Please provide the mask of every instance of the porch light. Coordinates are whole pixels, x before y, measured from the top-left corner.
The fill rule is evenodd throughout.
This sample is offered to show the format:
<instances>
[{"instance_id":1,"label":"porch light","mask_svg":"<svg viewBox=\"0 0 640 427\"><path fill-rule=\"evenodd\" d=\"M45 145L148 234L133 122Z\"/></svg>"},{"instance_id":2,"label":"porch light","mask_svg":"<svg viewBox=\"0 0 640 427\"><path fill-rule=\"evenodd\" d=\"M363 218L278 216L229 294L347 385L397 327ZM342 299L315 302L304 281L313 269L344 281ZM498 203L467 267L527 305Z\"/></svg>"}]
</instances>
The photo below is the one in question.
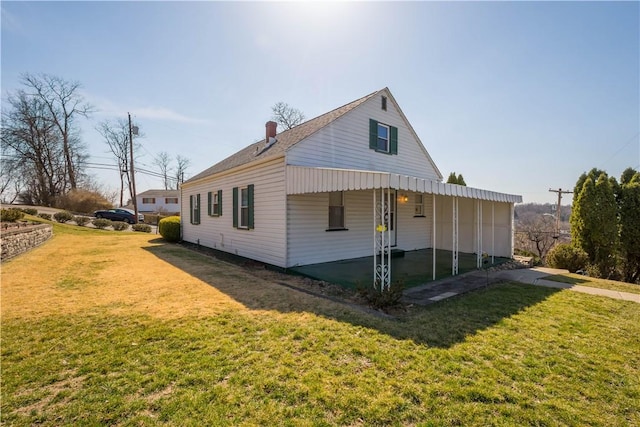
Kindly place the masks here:
<instances>
[{"instance_id":1,"label":"porch light","mask_svg":"<svg viewBox=\"0 0 640 427\"><path fill-rule=\"evenodd\" d=\"M406 194L403 194L398 197L398 201L402 202L400 203L404 203L408 202L409 198L408 197Z\"/></svg>"}]
</instances>

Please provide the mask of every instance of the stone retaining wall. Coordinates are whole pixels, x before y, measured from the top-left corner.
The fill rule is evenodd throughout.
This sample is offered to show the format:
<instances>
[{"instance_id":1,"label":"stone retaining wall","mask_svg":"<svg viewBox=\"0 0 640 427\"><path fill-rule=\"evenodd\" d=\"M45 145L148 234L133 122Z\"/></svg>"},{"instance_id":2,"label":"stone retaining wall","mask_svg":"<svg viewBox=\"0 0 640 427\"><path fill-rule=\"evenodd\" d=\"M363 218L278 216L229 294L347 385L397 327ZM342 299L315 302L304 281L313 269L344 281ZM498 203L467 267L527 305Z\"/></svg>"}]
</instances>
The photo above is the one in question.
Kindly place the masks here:
<instances>
[{"instance_id":1,"label":"stone retaining wall","mask_svg":"<svg viewBox=\"0 0 640 427\"><path fill-rule=\"evenodd\" d=\"M29 226L25 228L21 228L10 230L2 230L0 235L1 255L2 262L32 249L40 245L53 236L53 227L49 224L38 224L40 225Z\"/></svg>"}]
</instances>

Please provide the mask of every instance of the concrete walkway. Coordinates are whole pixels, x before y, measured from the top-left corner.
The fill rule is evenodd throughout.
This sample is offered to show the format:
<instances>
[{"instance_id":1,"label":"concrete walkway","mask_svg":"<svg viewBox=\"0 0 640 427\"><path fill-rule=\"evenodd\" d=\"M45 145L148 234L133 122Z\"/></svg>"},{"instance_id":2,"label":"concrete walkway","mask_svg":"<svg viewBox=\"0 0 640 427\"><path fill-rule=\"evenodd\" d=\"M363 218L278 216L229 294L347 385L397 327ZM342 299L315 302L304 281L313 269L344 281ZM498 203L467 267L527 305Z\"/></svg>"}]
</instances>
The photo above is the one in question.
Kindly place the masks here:
<instances>
[{"instance_id":1,"label":"concrete walkway","mask_svg":"<svg viewBox=\"0 0 640 427\"><path fill-rule=\"evenodd\" d=\"M538 267L537 268L513 270L508 270L496 272L495 276L500 279L553 288L566 289L587 294L603 296L616 299L640 303L640 294L631 293L572 284L558 282L549 280L545 280L545 277L558 274L568 273L568 270L561 270Z\"/></svg>"},{"instance_id":2,"label":"concrete walkway","mask_svg":"<svg viewBox=\"0 0 640 427\"><path fill-rule=\"evenodd\" d=\"M561 289L567 289L572 291L608 297L610 298L640 303L640 294L637 294L564 283L548 280L544 277L568 272L565 270L561 270L538 267L522 269L493 271L495 272L476 271L430 283L405 290L402 302L420 305L426 305L457 295L485 287L490 284L505 281L509 281Z\"/></svg>"}]
</instances>

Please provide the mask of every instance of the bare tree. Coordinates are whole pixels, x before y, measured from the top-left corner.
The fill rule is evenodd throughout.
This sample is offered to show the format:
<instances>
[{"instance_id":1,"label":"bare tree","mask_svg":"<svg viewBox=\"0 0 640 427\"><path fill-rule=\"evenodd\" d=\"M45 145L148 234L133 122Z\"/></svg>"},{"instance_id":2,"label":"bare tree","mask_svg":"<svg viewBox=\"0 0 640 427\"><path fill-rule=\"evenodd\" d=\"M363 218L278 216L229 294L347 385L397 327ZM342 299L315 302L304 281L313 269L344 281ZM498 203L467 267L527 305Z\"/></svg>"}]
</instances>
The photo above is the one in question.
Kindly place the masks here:
<instances>
[{"instance_id":1,"label":"bare tree","mask_svg":"<svg viewBox=\"0 0 640 427\"><path fill-rule=\"evenodd\" d=\"M130 152L129 125L127 120L123 119L115 121L104 121L99 124L96 129L104 138L105 142L108 146L117 164L120 176L120 206L124 206L124 192L125 184L129 191L132 195L130 168ZM134 147L139 146L135 141L140 135L138 132L138 135L134 135Z\"/></svg>"},{"instance_id":2,"label":"bare tree","mask_svg":"<svg viewBox=\"0 0 640 427\"><path fill-rule=\"evenodd\" d=\"M187 169L191 163L190 159L177 154L176 159L176 166L174 170L176 181L176 189L179 189L179 185L184 181L184 175Z\"/></svg>"},{"instance_id":3,"label":"bare tree","mask_svg":"<svg viewBox=\"0 0 640 427\"><path fill-rule=\"evenodd\" d=\"M85 102L79 91L81 87L79 82L70 82L58 77L45 74L35 76L27 73L22 75L22 82L26 87L35 91L31 95L39 99L43 104L48 112L47 119L51 121L57 130L62 143L63 158L66 166L65 174L68 179L71 190L77 188L81 168L80 163L87 157L84 153L85 149L76 135L77 130L74 126L74 121L77 116L88 117L93 110L92 106Z\"/></svg>"},{"instance_id":4,"label":"bare tree","mask_svg":"<svg viewBox=\"0 0 640 427\"><path fill-rule=\"evenodd\" d=\"M299 110L290 106L286 103L282 102L277 102L272 108L272 119L278 123L282 128L286 129L290 129L296 126L304 121L305 115Z\"/></svg>"},{"instance_id":5,"label":"bare tree","mask_svg":"<svg viewBox=\"0 0 640 427\"><path fill-rule=\"evenodd\" d=\"M49 118L47 105L38 97L34 97L22 90L8 97L9 108L2 111L2 134L3 156L12 160L15 168L11 173L18 174L23 183L19 187L21 192L19 197L26 203L39 204L48 206L55 205L56 198L68 190L68 181L60 135L56 132L55 125Z\"/></svg>"},{"instance_id":6,"label":"bare tree","mask_svg":"<svg viewBox=\"0 0 640 427\"><path fill-rule=\"evenodd\" d=\"M540 215L532 213L527 213L522 215L519 219L515 235L516 241L516 247L537 254L541 260L544 260L548 252L556 243L560 237L555 229L555 220L552 214L544 214Z\"/></svg>"},{"instance_id":7,"label":"bare tree","mask_svg":"<svg viewBox=\"0 0 640 427\"><path fill-rule=\"evenodd\" d=\"M0 169L2 172L0 175L0 201L4 204L11 204L16 200L24 185L22 170L21 161L18 157L15 157L11 147L4 143L4 122L3 125L3 137L1 146L0 163Z\"/></svg>"},{"instance_id":8,"label":"bare tree","mask_svg":"<svg viewBox=\"0 0 640 427\"><path fill-rule=\"evenodd\" d=\"M171 187L171 182L170 184L171 177L169 176L172 171L171 166L170 168L171 158L168 153L163 151L158 154L154 159L153 164L159 168L159 172L162 176L164 188L165 190L169 190Z\"/></svg>"}]
</instances>

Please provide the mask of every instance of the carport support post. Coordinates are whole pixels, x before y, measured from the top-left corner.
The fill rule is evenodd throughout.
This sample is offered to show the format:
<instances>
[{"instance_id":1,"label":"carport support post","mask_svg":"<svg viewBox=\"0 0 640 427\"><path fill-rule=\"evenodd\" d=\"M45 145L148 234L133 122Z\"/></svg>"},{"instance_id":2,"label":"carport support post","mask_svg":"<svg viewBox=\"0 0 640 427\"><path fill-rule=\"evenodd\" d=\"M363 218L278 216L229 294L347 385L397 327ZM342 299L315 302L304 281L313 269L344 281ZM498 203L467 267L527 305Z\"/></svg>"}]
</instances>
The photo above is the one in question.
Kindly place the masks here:
<instances>
[{"instance_id":1,"label":"carport support post","mask_svg":"<svg viewBox=\"0 0 640 427\"><path fill-rule=\"evenodd\" d=\"M390 236L390 213L391 193L390 188L380 188L379 201L376 193L378 189L373 189L373 215L374 237L374 288L381 292L388 291L390 287L391 277L391 259Z\"/></svg>"},{"instance_id":2,"label":"carport support post","mask_svg":"<svg viewBox=\"0 0 640 427\"><path fill-rule=\"evenodd\" d=\"M492 265L495 264L495 208L495 202L492 202L491 207L492 205L492 251L491 249L492 255Z\"/></svg>"},{"instance_id":3,"label":"carport support post","mask_svg":"<svg viewBox=\"0 0 640 427\"><path fill-rule=\"evenodd\" d=\"M513 258L514 254L514 223L515 205L514 203L510 203L510 230L511 238L510 257Z\"/></svg>"},{"instance_id":4,"label":"carport support post","mask_svg":"<svg viewBox=\"0 0 640 427\"><path fill-rule=\"evenodd\" d=\"M483 251L482 236L483 208L483 201L479 199L477 201L476 199L477 215L477 259L477 267L478 269L482 268L483 259L482 254Z\"/></svg>"},{"instance_id":5,"label":"carport support post","mask_svg":"<svg viewBox=\"0 0 640 427\"><path fill-rule=\"evenodd\" d=\"M433 212L432 217L433 224L432 225L433 230L432 231L432 269L433 281L437 280L436 279L436 195L432 193L432 208Z\"/></svg>"},{"instance_id":6,"label":"carport support post","mask_svg":"<svg viewBox=\"0 0 640 427\"><path fill-rule=\"evenodd\" d=\"M452 277L458 274L458 216L458 198L455 196L453 196L452 201Z\"/></svg>"}]
</instances>

